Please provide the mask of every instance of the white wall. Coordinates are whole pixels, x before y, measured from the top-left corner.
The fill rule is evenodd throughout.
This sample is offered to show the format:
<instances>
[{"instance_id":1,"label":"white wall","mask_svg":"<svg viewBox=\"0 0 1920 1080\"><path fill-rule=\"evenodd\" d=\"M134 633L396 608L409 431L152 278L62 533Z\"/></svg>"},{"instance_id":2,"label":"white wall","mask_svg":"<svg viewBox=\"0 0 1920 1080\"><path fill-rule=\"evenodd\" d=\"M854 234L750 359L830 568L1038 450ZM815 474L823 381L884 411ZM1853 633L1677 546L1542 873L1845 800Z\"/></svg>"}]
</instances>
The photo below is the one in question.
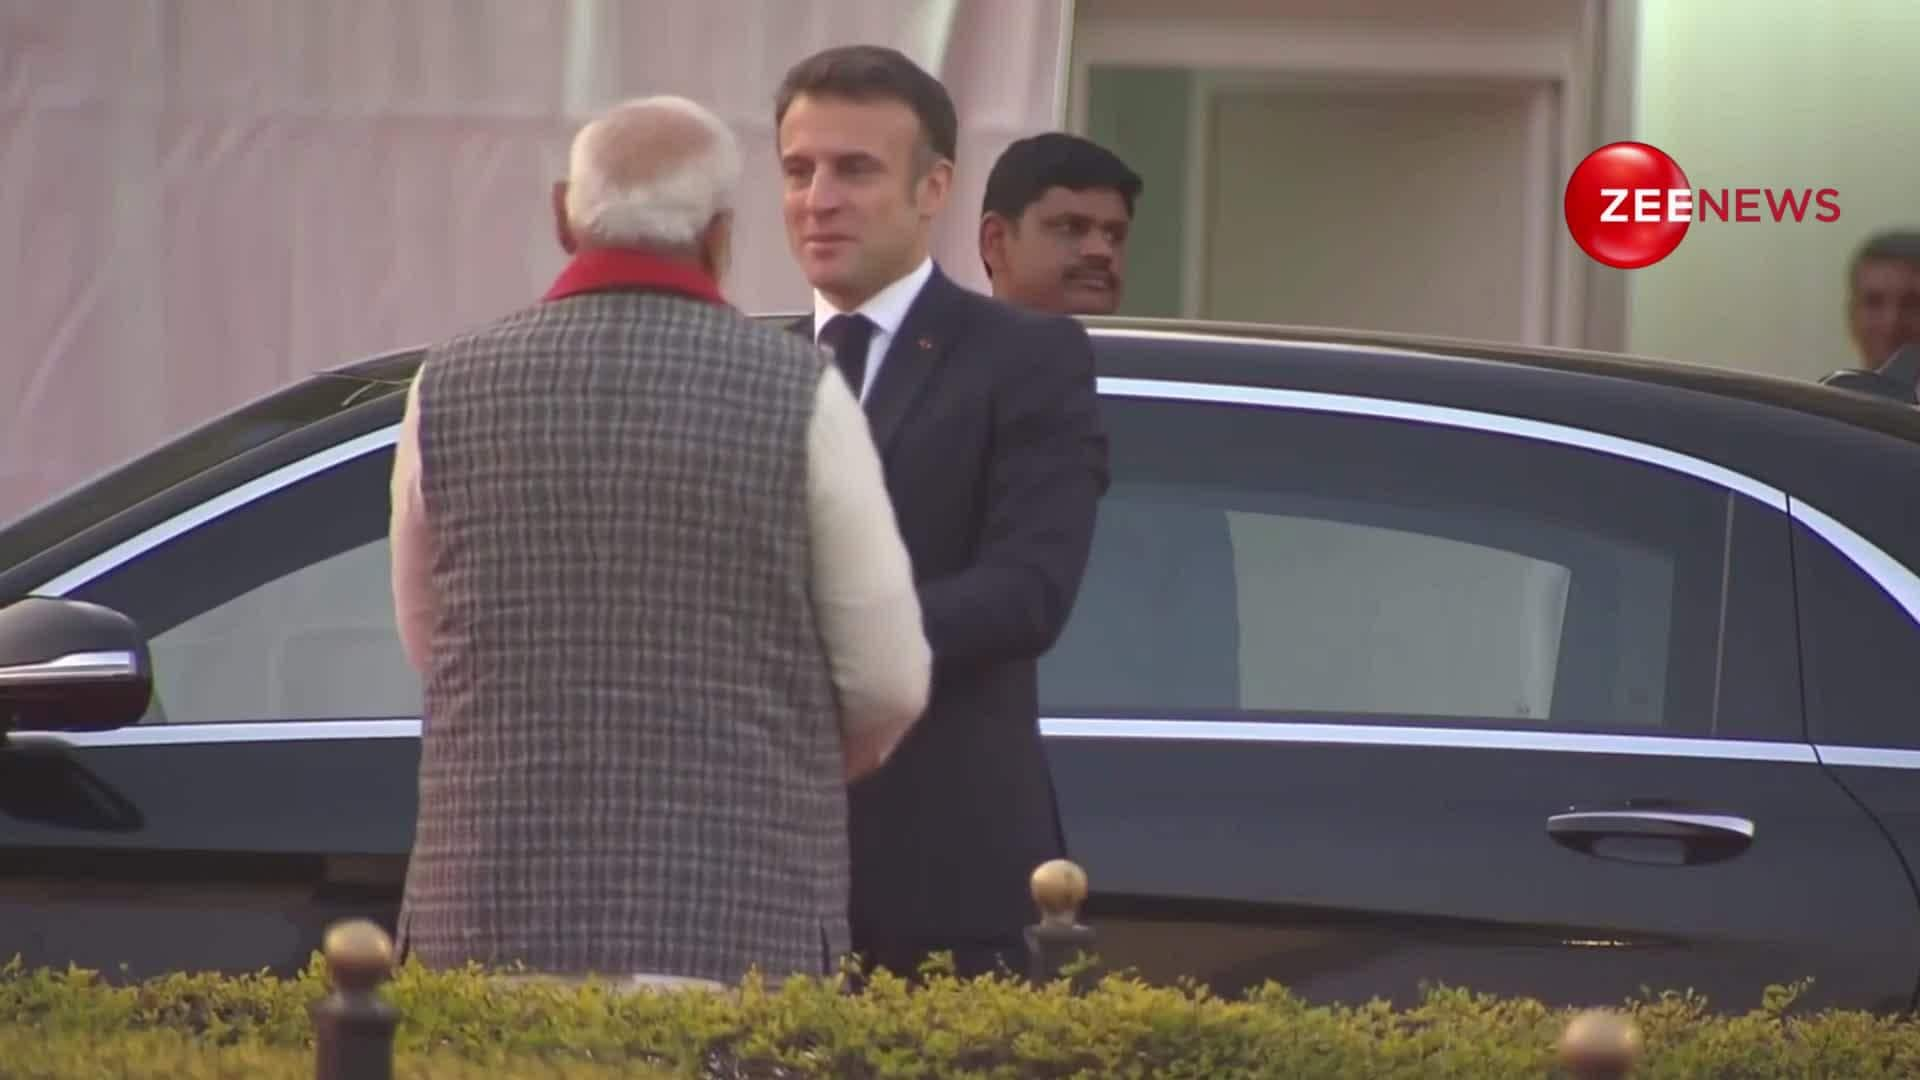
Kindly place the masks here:
<instances>
[{"instance_id":1,"label":"white wall","mask_svg":"<svg viewBox=\"0 0 1920 1080\"><path fill-rule=\"evenodd\" d=\"M1338 83L1253 90L1226 89L1212 98L1204 201L1205 272L1199 315L1218 319L1369 328L1457 337L1544 342L1550 309L1544 282L1552 249L1541 227L1560 202L1540 158L1552 150L1537 117L1550 111L1551 83L1518 83L1464 88L1447 80L1421 80L1381 87ZM1335 161L1338 168L1301 167Z\"/></svg>"},{"instance_id":2,"label":"white wall","mask_svg":"<svg viewBox=\"0 0 1920 1080\"><path fill-rule=\"evenodd\" d=\"M857 41L896 45L941 74L961 114L954 199L936 234L936 254L962 284L985 287L976 249L976 211L992 159L1013 139L1056 123L1067 12L1063 4L1016 0L404 0L264 3L216 0L0 0L0 449L0 522L187 428L312 371L462 331L538 298L565 260L553 241L546 197L574 129L592 112L629 95L675 91L711 105L741 137L747 170L729 296L748 311L797 311L809 293L785 248L771 110L774 89L788 66L816 48Z\"/></svg>"},{"instance_id":3,"label":"white wall","mask_svg":"<svg viewBox=\"0 0 1920 1080\"><path fill-rule=\"evenodd\" d=\"M1867 233L1892 225L1920 225L1920 4L1912 0L1852 0L1829 5L1797 0L1641 0L1637 135L1675 157L1694 187L1837 187L1842 213L1837 223L1766 224L1696 223L1672 257L1629 275L1627 348L1633 352L1806 378L1855 363L1845 332L1846 260Z\"/></svg>"}]
</instances>

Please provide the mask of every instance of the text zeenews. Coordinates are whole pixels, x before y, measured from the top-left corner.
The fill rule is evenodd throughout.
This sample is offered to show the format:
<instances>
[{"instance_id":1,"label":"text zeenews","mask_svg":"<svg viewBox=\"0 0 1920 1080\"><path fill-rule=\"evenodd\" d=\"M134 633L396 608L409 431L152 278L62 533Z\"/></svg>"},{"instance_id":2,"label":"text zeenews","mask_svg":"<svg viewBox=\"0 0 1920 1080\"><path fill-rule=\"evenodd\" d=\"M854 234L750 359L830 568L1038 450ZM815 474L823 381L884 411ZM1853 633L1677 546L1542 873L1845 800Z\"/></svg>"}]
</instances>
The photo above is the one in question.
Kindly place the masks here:
<instances>
[{"instance_id":1,"label":"text zeenews","mask_svg":"<svg viewBox=\"0 0 1920 1080\"><path fill-rule=\"evenodd\" d=\"M1724 223L1833 223L1841 217L1837 188L1752 186L1695 188L1675 160L1660 149L1644 143L1623 140L1598 148L1583 159L1570 175L1564 195L1564 213L1571 236L1588 256L1612 268L1636 269L1655 264L1674 252L1694 222L1717 220Z\"/></svg>"}]
</instances>

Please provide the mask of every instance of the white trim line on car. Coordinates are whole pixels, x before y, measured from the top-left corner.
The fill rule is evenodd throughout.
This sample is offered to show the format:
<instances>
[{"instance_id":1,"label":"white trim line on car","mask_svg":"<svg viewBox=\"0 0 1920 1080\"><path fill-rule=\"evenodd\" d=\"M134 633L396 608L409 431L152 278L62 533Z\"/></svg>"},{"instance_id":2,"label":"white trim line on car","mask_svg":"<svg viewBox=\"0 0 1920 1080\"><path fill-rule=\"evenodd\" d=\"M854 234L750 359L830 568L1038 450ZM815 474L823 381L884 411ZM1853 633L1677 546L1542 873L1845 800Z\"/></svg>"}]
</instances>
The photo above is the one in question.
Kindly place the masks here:
<instances>
[{"instance_id":1,"label":"white trim line on car","mask_svg":"<svg viewBox=\"0 0 1920 1080\"><path fill-rule=\"evenodd\" d=\"M1569 732L1267 721L1198 721L1194 720L1046 718L1040 724L1043 734L1051 738L1074 739L1421 747L1439 749L1602 754L1716 759L1815 764L1814 748L1805 744L1757 742L1681 737L1598 734ZM373 720L296 721L135 726L111 731L33 734L78 748L417 738L422 727L418 719L377 719Z\"/></svg>"},{"instance_id":2,"label":"white trim line on car","mask_svg":"<svg viewBox=\"0 0 1920 1080\"><path fill-rule=\"evenodd\" d=\"M1824 539L1844 557L1873 579L1916 623L1920 625L1920 580L1902 564L1849 527L1795 496L1790 499L1790 512L1793 518Z\"/></svg>"},{"instance_id":3,"label":"white trim line on car","mask_svg":"<svg viewBox=\"0 0 1920 1080\"><path fill-rule=\"evenodd\" d=\"M1920 751L1666 736L1547 731L1265 721L1213 721L1136 719L1049 718L1041 720L1042 733L1052 738L1127 741L1167 741L1368 746L1621 755L1664 758L1697 758L1898 769L1920 771ZM93 732L19 732L13 737L54 741L74 748L89 748L419 738L422 723L416 719L305 720L140 726Z\"/></svg>"},{"instance_id":4,"label":"white trim line on car","mask_svg":"<svg viewBox=\"0 0 1920 1080\"><path fill-rule=\"evenodd\" d=\"M1061 739L1161 740L1385 746L1729 759L1813 764L1816 759L1811 745L1651 735L1629 735L1550 731L1294 722L1052 718L1041 721L1044 734Z\"/></svg>"},{"instance_id":5,"label":"white trim line on car","mask_svg":"<svg viewBox=\"0 0 1920 1080\"><path fill-rule=\"evenodd\" d=\"M1489 728L1436 728L1378 724L1318 724L1249 720L1109 720L1053 717L1040 721L1040 730L1051 738L1197 742L1288 743L1328 746L1400 746L1455 750L1496 750L1570 754L1624 754L1637 757L1712 758L1729 761L1770 761L1802 765L1817 763L1858 768L1920 770L1920 750L1890 750L1866 746L1809 746L1803 743L1752 742L1659 735L1603 735L1572 731L1518 731ZM419 739L421 721L403 718L382 720L293 720L223 724L158 724L107 731L15 732L15 740L48 740L72 747L189 746L225 743L314 742L354 739Z\"/></svg>"},{"instance_id":6,"label":"white trim line on car","mask_svg":"<svg viewBox=\"0 0 1920 1080\"><path fill-rule=\"evenodd\" d=\"M192 724L154 724L99 731L62 732L22 731L12 737L28 735L76 748L125 747L382 739L417 739L422 731L419 719L399 719L301 720Z\"/></svg>"},{"instance_id":7,"label":"white trim line on car","mask_svg":"<svg viewBox=\"0 0 1920 1080\"><path fill-rule=\"evenodd\" d=\"M1910 770L1920 770L1920 750L1905 750L1873 747L1839 746L1820 744L1815 747L1821 761L1829 766Z\"/></svg>"},{"instance_id":8,"label":"white trim line on car","mask_svg":"<svg viewBox=\"0 0 1920 1080\"><path fill-rule=\"evenodd\" d=\"M328 448L250 480L127 539L60 574L32 592L44 596L62 596L126 562L178 536L293 483L397 442L399 427L398 423Z\"/></svg>"},{"instance_id":9,"label":"white trim line on car","mask_svg":"<svg viewBox=\"0 0 1920 1080\"><path fill-rule=\"evenodd\" d=\"M1748 496L1778 510L1787 510L1787 495L1778 489L1708 461L1647 444L1564 425L1452 407L1343 394L1136 378L1101 378L1101 390L1114 396L1246 405L1408 420L1455 428L1503 434L1590 450L1662 467Z\"/></svg>"}]
</instances>

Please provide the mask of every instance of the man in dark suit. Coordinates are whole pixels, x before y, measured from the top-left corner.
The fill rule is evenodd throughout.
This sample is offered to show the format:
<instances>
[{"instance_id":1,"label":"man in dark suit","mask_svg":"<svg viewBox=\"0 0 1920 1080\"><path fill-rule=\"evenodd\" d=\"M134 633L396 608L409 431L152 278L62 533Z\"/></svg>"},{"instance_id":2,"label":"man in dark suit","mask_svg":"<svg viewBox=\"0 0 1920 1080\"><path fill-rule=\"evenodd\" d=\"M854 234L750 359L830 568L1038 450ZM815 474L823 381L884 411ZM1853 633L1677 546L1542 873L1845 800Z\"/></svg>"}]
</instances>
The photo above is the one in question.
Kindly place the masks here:
<instances>
[{"instance_id":1,"label":"man in dark suit","mask_svg":"<svg viewBox=\"0 0 1920 1080\"><path fill-rule=\"evenodd\" d=\"M1050 654L1040 683L1048 699L1069 709L1106 711L1117 707L1171 712L1237 708L1240 703L1240 628L1235 553L1226 509L1119 488L1108 494L1083 580L1078 616ZM1144 180L1115 153L1094 141L1067 132L1044 132L1015 141L996 159L986 182L979 228L980 253L995 297L1022 308L1071 315L1112 315L1123 303L1127 247Z\"/></svg>"},{"instance_id":2,"label":"man in dark suit","mask_svg":"<svg viewBox=\"0 0 1920 1080\"><path fill-rule=\"evenodd\" d=\"M962 976L1020 965L1021 930L1035 919L1028 881L1037 864L1064 854L1065 845L1038 726L1036 662L1058 637L1075 601L1107 475L1107 443L1099 416L1090 341L1071 318L1022 311L956 285L930 259L930 230L949 193L958 131L954 105L939 82L895 50L855 45L827 50L796 64L778 91L775 110L786 226L794 256L815 291L814 316L795 327L830 349L864 406L913 568L935 665L930 707L889 763L850 790L853 946L871 964L909 975L933 952L950 952Z\"/></svg>"}]
</instances>

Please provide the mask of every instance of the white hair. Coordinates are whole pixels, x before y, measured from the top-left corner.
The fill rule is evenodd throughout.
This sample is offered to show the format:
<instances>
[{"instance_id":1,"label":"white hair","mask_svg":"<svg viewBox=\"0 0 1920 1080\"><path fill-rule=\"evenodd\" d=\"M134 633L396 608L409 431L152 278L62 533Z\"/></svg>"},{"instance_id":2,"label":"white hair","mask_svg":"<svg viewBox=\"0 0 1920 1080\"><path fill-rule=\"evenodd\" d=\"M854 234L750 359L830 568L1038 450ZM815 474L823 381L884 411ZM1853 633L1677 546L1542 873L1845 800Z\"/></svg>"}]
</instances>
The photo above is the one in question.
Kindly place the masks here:
<instances>
[{"instance_id":1,"label":"white hair","mask_svg":"<svg viewBox=\"0 0 1920 1080\"><path fill-rule=\"evenodd\" d=\"M675 249L688 248L717 215L732 208L741 172L741 156L735 135L715 114L687 98L664 95L625 102L583 127L572 141L565 207L569 224L580 237L605 247L656 246Z\"/></svg>"}]
</instances>

